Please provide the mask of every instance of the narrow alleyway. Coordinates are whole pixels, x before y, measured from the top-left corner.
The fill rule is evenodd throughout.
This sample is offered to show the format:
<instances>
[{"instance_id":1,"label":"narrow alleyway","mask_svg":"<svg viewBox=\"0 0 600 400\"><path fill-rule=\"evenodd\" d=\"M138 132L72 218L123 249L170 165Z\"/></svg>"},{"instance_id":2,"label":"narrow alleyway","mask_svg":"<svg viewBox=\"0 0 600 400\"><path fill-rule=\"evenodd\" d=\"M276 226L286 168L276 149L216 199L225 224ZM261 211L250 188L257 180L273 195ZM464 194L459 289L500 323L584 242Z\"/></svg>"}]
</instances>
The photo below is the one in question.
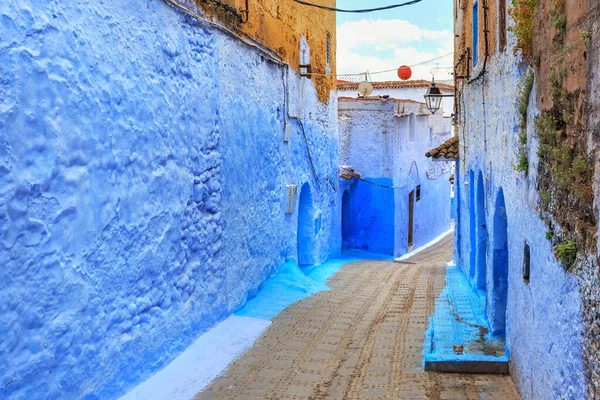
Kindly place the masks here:
<instances>
[{"instance_id":1,"label":"narrow alleyway","mask_svg":"<svg viewBox=\"0 0 600 400\"><path fill-rule=\"evenodd\" d=\"M445 285L445 266L452 257L452 235L448 236L438 243L402 263L387 261L364 261L348 264L328 281L331 291L319 293L291 306L275 318L271 326L249 351L203 392L197 395L195 399L342 399L377 398L402 399L519 399L518 394L509 376L424 373L422 366L422 346L428 316L432 313L435 301Z\"/></svg>"}]
</instances>

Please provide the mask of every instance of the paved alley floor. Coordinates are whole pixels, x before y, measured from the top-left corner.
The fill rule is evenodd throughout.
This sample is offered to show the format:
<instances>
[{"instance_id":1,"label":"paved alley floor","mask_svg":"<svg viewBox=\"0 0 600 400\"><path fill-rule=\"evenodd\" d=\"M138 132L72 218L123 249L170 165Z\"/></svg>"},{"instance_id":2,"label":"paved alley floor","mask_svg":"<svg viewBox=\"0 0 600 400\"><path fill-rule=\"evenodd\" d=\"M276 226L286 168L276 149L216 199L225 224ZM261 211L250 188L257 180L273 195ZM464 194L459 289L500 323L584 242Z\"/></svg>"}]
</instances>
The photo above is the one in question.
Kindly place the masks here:
<instances>
[{"instance_id":1,"label":"paved alley floor","mask_svg":"<svg viewBox=\"0 0 600 400\"><path fill-rule=\"evenodd\" d=\"M433 311L435 300L445 285L446 263L452 259L452 235L449 235L435 245L400 263L389 261L363 261L347 264L327 282L332 291L322 292L290 306L273 320L272 324L250 350L204 391L197 395L196 399L457 399L520 399L510 376L427 373L422 368L422 349L428 317Z\"/></svg>"}]
</instances>

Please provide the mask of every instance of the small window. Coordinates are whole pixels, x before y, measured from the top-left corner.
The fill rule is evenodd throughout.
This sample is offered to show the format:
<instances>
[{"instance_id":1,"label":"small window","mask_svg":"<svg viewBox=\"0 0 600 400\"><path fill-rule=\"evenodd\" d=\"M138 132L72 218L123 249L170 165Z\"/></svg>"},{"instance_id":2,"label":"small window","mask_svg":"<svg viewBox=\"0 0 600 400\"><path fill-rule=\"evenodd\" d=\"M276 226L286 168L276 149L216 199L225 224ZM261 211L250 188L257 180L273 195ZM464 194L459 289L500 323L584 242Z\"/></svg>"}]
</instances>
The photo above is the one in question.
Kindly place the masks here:
<instances>
[{"instance_id":1,"label":"small window","mask_svg":"<svg viewBox=\"0 0 600 400\"><path fill-rule=\"evenodd\" d=\"M473 5L473 11L472 15L473 19L472 24L473 29L472 40L472 46L473 66L477 65L478 58L478 35L479 31L478 26L478 1L476 0Z\"/></svg>"},{"instance_id":2,"label":"small window","mask_svg":"<svg viewBox=\"0 0 600 400\"><path fill-rule=\"evenodd\" d=\"M526 241L524 246L523 267L523 278L526 284L529 284L530 278L530 247Z\"/></svg>"},{"instance_id":3,"label":"small window","mask_svg":"<svg viewBox=\"0 0 600 400\"><path fill-rule=\"evenodd\" d=\"M433 128L430 128L429 133L429 146L433 146Z\"/></svg>"},{"instance_id":4,"label":"small window","mask_svg":"<svg viewBox=\"0 0 600 400\"><path fill-rule=\"evenodd\" d=\"M416 188L416 201L418 202L420 200L421 196L421 187L419 184Z\"/></svg>"},{"instance_id":5,"label":"small window","mask_svg":"<svg viewBox=\"0 0 600 400\"><path fill-rule=\"evenodd\" d=\"M326 66L328 70L330 69L331 65L331 36L328 32L327 34L326 39Z\"/></svg>"},{"instance_id":6,"label":"small window","mask_svg":"<svg viewBox=\"0 0 600 400\"><path fill-rule=\"evenodd\" d=\"M414 113L411 113L409 117L409 141L412 143L414 143L415 137L415 132L416 126L415 128L416 122L416 118Z\"/></svg>"},{"instance_id":7,"label":"small window","mask_svg":"<svg viewBox=\"0 0 600 400\"><path fill-rule=\"evenodd\" d=\"M322 223L322 215L319 215L315 220L315 235L316 235L321 231Z\"/></svg>"},{"instance_id":8,"label":"small window","mask_svg":"<svg viewBox=\"0 0 600 400\"><path fill-rule=\"evenodd\" d=\"M498 5L498 26L499 48L499 52L504 52L506 45L506 12L507 14L506 5L506 0L499 0Z\"/></svg>"}]
</instances>

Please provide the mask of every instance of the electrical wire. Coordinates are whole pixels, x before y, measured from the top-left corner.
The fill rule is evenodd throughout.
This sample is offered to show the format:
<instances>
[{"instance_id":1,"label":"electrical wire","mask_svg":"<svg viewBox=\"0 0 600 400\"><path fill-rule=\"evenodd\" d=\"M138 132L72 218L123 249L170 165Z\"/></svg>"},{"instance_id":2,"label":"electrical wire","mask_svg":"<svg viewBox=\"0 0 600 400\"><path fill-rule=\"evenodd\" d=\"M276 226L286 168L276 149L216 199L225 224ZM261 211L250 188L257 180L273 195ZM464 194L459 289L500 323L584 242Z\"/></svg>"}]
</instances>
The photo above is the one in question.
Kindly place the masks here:
<instances>
[{"instance_id":1,"label":"electrical wire","mask_svg":"<svg viewBox=\"0 0 600 400\"><path fill-rule=\"evenodd\" d=\"M392 189L398 189L406 187L408 183L407 183L402 186L391 186L379 184L365 179L363 178L356 178L361 181L378 187Z\"/></svg>"},{"instance_id":2,"label":"electrical wire","mask_svg":"<svg viewBox=\"0 0 600 400\"><path fill-rule=\"evenodd\" d=\"M329 11L348 13L366 13L387 10L415 4L420 2L423 0L412 0L404 3L374 8L368 9L355 9L351 10L347 9L341 9L333 7L325 6L311 3L301 0L293 0L297 3Z\"/></svg>"},{"instance_id":3,"label":"electrical wire","mask_svg":"<svg viewBox=\"0 0 600 400\"><path fill-rule=\"evenodd\" d=\"M397 67L393 69L390 69L372 72L368 71L360 73L329 74L311 73L311 75L318 76L332 76L341 77L348 76L346 77L353 76L363 76L368 73L369 75L385 73L397 71ZM454 54L455 53L451 52L443 55L414 64L408 65L408 67L414 67L432 62L442 58L444 58ZM438 67L441 68L447 68L445 67ZM452 67L447 67L450 68Z\"/></svg>"},{"instance_id":4,"label":"electrical wire","mask_svg":"<svg viewBox=\"0 0 600 400\"><path fill-rule=\"evenodd\" d=\"M298 118L297 120L301 128L301 131L304 139L307 152L312 171L315 179L321 185L321 181L318 176L315 165L314 164L308 141L303 122Z\"/></svg>"}]
</instances>

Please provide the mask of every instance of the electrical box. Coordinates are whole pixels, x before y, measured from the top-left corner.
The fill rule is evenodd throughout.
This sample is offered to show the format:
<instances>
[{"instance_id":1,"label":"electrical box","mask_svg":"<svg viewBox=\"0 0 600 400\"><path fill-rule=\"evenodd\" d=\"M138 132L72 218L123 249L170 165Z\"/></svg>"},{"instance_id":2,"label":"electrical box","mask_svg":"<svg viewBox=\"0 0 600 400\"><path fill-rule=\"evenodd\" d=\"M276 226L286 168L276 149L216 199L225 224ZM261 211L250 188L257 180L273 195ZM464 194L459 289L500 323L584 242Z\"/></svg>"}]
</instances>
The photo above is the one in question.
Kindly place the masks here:
<instances>
[{"instance_id":1,"label":"electrical box","mask_svg":"<svg viewBox=\"0 0 600 400\"><path fill-rule=\"evenodd\" d=\"M297 193L297 185L293 184L291 185L286 185L287 195L286 210L286 214L290 214L294 212L295 210L296 201Z\"/></svg>"},{"instance_id":2,"label":"electrical box","mask_svg":"<svg viewBox=\"0 0 600 400\"><path fill-rule=\"evenodd\" d=\"M285 124L284 133L284 137L283 139L285 143L289 142L291 133L291 129L289 124L287 123Z\"/></svg>"}]
</instances>

